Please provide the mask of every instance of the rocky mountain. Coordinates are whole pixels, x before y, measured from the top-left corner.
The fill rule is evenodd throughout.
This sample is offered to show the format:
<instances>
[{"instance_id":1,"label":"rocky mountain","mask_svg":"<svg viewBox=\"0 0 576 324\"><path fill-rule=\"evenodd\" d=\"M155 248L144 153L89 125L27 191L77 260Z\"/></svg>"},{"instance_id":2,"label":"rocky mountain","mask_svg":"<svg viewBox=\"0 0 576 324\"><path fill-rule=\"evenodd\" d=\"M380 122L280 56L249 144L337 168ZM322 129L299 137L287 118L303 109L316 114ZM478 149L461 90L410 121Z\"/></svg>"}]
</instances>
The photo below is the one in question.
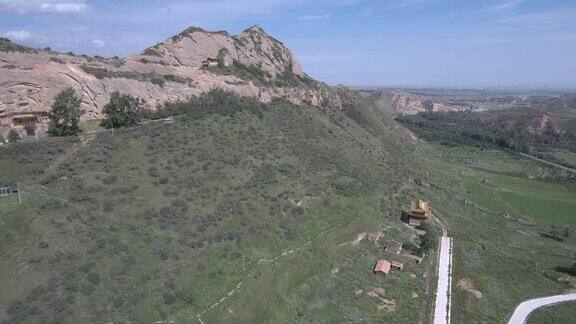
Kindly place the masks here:
<instances>
[{"instance_id":1,"label":"rocky mountain","mask_svg":"<svg viewBox=\"0 0 576 324\"><path fill-rule=\"evenodd\" d=\"M418 95L407 92L388 90L378 90L368 95L367 99L373 102L379 109L392 115L407 114L414 114L422 112L455 111L456 108L443 103L430 100Z\"/></svg>"},{"instance_id":2,"label":"rocky mountain","mask_svg":"<svg viewBox=\"0 0 576 324\"><path fill-rule=\"evenodd\" d=\"M555 98L544 104L534 107L520 107L509 109L488 112L479 115L481 119L501 129L512 130L539 137L544 135L551 136L564 134L572 136L576 136L576 95L572 94L566 94L566 95Z\"/></svg>"},{"instance_id":3,"label":"rocky mountain","mask_svg":"<svg viewBox=\"0 0 576 324\"><path fill-rule=\"evenodd\" d=\"M117 91L143 99L152 109L168 101L183 100L191 96L199 95L214 88L220 88L268 102L275 98L283 98L295 104L328 105L338 108L342 107L339 91L311 78L304 73L298 61L285 45L270 36L260 27L254 26L233 37L224 31L211 32L192 27L138 54L123 59L82 56L55 52L48 49L35 49L15 44L6 39L0 39L0 126L5 128L32 121L42 123L45 119L54 96L60 91L71 86L82 98L83 119L100 118L102 107L107 103L112 92Z\"/></svg>"}]
</instances>

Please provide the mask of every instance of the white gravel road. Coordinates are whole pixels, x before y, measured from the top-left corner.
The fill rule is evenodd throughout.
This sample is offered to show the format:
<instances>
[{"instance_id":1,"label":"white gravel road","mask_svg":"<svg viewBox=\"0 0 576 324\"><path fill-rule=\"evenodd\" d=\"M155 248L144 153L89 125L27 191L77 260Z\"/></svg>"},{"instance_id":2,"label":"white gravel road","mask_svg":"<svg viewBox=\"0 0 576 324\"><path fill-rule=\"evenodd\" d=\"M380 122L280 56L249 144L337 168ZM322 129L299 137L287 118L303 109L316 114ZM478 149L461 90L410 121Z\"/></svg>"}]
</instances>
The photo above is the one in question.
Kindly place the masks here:
<instances>
[{"instance_id":1,"label":"white gravel road","mask_svg":"<svg viewBox=\"0 0 576 324\"><path fill-rule=\"evenodd\" d=\"M559 295L541 298L533 299L524 302L519 305L515 310L511 318L508 323L511 324L524 324L529 316L532 312L539 308L569 301L576 301L576 293L570 293L572 294Z\"/></svg>"},{"instance_id":2,"label":"white gravel road","mask_svg":"<svg viewBox=\"0 0 576 324\"><path fill-rule=\"evenodd\" d=\"M440 248L440 255L438 269L438 282L436 296L434 319L434 324L443 324L450 323L451 296L452 276L452 239L446 235L441 237Z\"/></svg>"}]
</instances>

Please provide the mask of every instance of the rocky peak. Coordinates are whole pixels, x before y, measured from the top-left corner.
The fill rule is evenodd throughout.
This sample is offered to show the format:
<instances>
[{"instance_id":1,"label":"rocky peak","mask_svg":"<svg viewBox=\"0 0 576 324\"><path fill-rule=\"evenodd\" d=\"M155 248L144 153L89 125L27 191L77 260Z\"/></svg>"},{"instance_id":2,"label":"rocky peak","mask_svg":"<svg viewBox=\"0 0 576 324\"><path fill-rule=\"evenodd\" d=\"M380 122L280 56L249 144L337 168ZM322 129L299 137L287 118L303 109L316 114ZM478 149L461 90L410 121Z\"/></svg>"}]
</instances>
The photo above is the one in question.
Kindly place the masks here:
<instances>
[{"instance_id":1,"label":"rocky peak","mask_svg":"<svg viewBox=\"0 0 576 324\"><path fill-rule=\"evenodd\" d=\"M252 26L236 36L232 36L223 31L207 31L197 27L191 27L161 43L145 50L138 56L129 58L129 61L142 61L142 56L147 56L146 61L151 61L166 65L177 65L198 68L207 65L213 64L226 67L233 66L234 64L262 70L265 74L269 74L271 79L290 73L294 74L300 77L304 76L301 66L297 60L286 46L266 33L260 26Z\"/></svg>"},{"instance_id":2,"label":"rocky peak","mask_svg":"<svg viewBox=\"0 0 576 324\"><path fill-rule=\"evenodd\" d=\"M266 102L276 98L282 98L296 104L320 105L342 108L344 96L347 103L355 97L344 91L338 91L307 76L303 71L298 61L285 45L267 34L260 26L252 26L235 37L224 31L209 31L196 27L191 27L168 39L126 59L108 59L59 53L48 50L31 49L4 40L0 41L0 101L3 105L0 114L0 133L13 126L21 116L43 122L55 95L66 87L72 87L82 99L83 119L101 118L101 108L108 102L111 92L118 91L144 100L151 109L168 101L183 100L192 95L199 95L216 87Z\"/></svg>"},{"instance_id":3,"label":"rocky peak","mask_svg":"<svg viewBox=\"0 0 576 324\"><path fill-rule=\"evenodd\" d=\"M255 33L260 34L267 35L267 34L261 26L257 25L254 25L250 27L243 31L243 33Z\"/></svg>"}]
</instances>

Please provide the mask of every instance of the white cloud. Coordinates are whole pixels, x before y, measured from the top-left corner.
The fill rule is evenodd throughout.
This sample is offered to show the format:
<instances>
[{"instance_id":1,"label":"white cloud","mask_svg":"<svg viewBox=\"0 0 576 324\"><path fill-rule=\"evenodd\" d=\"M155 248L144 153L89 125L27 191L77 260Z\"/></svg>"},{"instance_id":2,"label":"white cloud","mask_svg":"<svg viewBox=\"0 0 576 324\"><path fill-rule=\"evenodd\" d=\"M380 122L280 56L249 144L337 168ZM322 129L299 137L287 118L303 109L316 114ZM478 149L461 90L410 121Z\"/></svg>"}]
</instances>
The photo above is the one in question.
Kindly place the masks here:
<instances>
[{"instance_id":1,"label":"white cloud","mask_svg":"<svg viewBox=\"0 0 576 324\"><path fill-rule=\"evenodd\" d=\"M21 42L25 43L30 44L40 45L44 43L49 39L41 35L31 32L27 30L10 30L0 35L5 37L17 42Z\"/></svg>"},{"instance_id":2,"label":"white cloud","mask_svg":"<svg viewBox=\"0 0 576 324\"><path fill-rule=\"evenodd\" d=\"M46 3L41 5L42 11L49 12L56 12L60 13L73 12L81 12L86 11L88 7L87 4L83 3L57 3L49 4L51 3Z\"/></svg>"},{"instance_id":3,"label":"white cloud","mask_svg":"<svg viewBox=\"0 0 576 324\"><path fill-rule=\"evenodd\" d=\"M489 11L505 11L512 10L519 6L523 1L524 0L509 0L499 4L491 6L486 9Z\"/></svg>"},{"instance_id":4,"label":"white cloud","mask_svg":"<svg viewBox=\"0 0 576 324\"><path fill-rule=\"evenodd\" d=\"M74 13L87 11L89 7L85 0L0 0L0 11L24 13L31 12L63 13Z\"/></svg>"},{"instance_id":5,"label":"white cloud","mask_svg":"<svg viewBox=\"0 0 576 324\"><path fill-rule=\"evenodd\" d=\"M3 35L12 40L19 41L23 41L30 40L35 35L29 31L25 30L13 30L15 31L10 31L3 33L5 34Z\"/></svg>"},{"instance_id":6,"label":"white cloud","mask_svg":"<svg viewBox=\"0 0 576 324\"><path fill-rule=\"evenodd\" d=\"M14 41L27 43L30 44L40 45L46 43L48 40L48 38L42 35L25 30L11 30L13 31L8 31L3 34L6 37Z\"/></svg>"},{"instance_id":7,"label":"white cloud","mask_svg":"<svg viewBox=\"0 0 576 324\"><path fill-rule=\"evenodd\" d=\"M93 46L98 47L96 48L101 48L105 46L106 45L104 41L96 39L91 42Z\"/></svg>"},{"instance_id":8,"label":"white cloud","mask_svg":"<svg viewBox=\"0 0 576 324\"><path fill-rule=\"evenodd\" d=\"M404 0L400 1L400 6L408 6L424 4L432 1L430 0Z\"/></svg>"},{"instance_id":9,"label":"white cloud","mask_svg":"<svg viewBox=\"0 0 576 324\"><path fill-rule=\"evenodd\" d=\"M497 20L497 22L504 23L515 23L538 24L554 24L563 23L567 21L573 22L576 17L576 10L569 9L565 9L565 10L545 12L528 14L514 15L504 19Z\"/></svg>"},{"instance_id":10,"label":"white cloud","mask_svg":"<svg viewBox=\"0 0 576 324\"><path fill-rule=\"evenodd\" d=\"M315 15L311 15L299 17L295 20L304 21L314 21L325 20L330 18L330 14L327 13L323 14Z\"/></svg>"}]
</instances>

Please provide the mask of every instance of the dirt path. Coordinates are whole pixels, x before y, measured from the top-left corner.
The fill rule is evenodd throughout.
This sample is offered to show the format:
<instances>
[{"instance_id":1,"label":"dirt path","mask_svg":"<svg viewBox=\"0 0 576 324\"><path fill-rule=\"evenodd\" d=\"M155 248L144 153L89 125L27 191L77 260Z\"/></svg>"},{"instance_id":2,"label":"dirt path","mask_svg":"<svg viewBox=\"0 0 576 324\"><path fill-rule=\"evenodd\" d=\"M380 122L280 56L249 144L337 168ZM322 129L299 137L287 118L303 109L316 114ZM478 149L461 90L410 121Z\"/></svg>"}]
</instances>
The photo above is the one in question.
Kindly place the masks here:
<instances>
[{"instance_id":1,"label":"dirt path","mask_svg":"<svg viewBox=\"0 0 576 324\"><path fill-rule=\"evenodd\" d=\"M538 308L550 306L561 303L572 301L576 301L576 293L570 293L572 294L559 295L528 300L523 302L519 305L518 305L508 323L509 324L524 324L527 320L531 313L538 309Z\"/></svg>"},{"instance_id":2,"label":"dirt path","mask_svg":"<svg viewBox=\"0 0 576 324\"><path fill-rule=\"evenodd\" d=\"M271 259L260 259L257 264L235 287L235 288L226 293L223 297L200 313L196 314L195 317L198 321L203 324L202 315L213 309L223 303L229 298L236 293L236 290L242 287L246 280L250 279L256 272L257 266L265 262L272 262L277 261L282 258L288 256L301 250L306 246L312 243L312 241L307 241L307 242L292 250L287 250L283 252L279 255ZM194 316L192 316L187 319L191 320Z\"/></svg>"}]
</instances>

